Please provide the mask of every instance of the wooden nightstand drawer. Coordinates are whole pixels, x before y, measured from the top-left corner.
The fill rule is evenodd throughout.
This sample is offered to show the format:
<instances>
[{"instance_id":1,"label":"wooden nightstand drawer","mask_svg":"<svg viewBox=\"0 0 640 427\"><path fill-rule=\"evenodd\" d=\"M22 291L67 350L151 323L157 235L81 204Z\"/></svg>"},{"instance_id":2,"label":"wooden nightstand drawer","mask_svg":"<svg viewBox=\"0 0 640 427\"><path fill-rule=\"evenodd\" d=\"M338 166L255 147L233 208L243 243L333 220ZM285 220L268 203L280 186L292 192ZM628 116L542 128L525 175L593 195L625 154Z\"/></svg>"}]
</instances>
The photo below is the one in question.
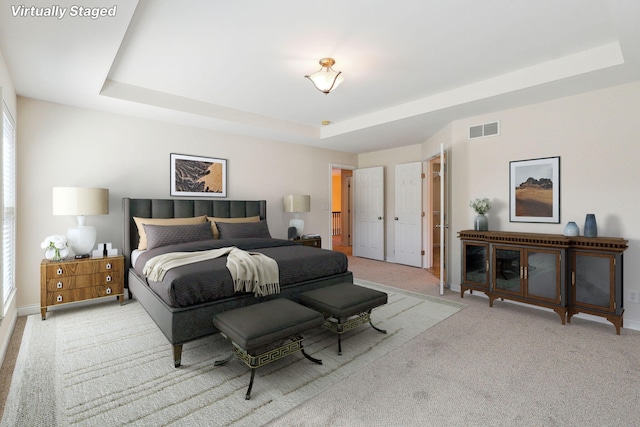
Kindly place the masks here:
<instances>
[{"instance_id":1,"label":"wooden nightstand drawer","mask_svg":"<svg viewBox=\"0 0 640 427\"><path fill-rule=\"evenodd\" d=\"M47 294L47 306L63 304L96 298L121 295L123 294L122 285L114 286L97 286L80 288L76 289L51 292Z\"/></svg>"},{"instance_id":2,"label":"wooden nightstand drawer","mask_svg":"<svg viewBox=\"0 0 640 427\"><path fill-rule=\"evenodd\" d=\"M46 318L47 307L97 298L110 297L119 297L122 305L124 298L124 257L119 256L105 258L72 260L59 262L54 262L45 260L41 261L41 308L42 320Z\"/></svg>"},{"instance_id":3,"label":"wooden nightstand drawer","mask_svg":"<svg viewBox=\"0 0 640 427\"><path fill-rule=\"evenodd\" d=\"M58 278L47 279L47 291L52 291L67 290L85 287L90 287L98 285L107 285L114 286L120 283L121 274L120 271L115 271L111 272L107 272L87 275L71 276L62 276Z\"/></svg>"},{"instance_id":4,"label":"wooden nightstand drawer","mask_svg":"<svg viewBox=\"0 0 640 427\"><path fill-rule=\"evenodd\" d=\"M89 260L83 260L62 262L54 263L54 262L46 264L46 277L59 277L85 275L102 272L115 271L115 270L122 271L123 269L123 260L114 258L103 258L105 259Z\"/></svg>"}]
</instances>

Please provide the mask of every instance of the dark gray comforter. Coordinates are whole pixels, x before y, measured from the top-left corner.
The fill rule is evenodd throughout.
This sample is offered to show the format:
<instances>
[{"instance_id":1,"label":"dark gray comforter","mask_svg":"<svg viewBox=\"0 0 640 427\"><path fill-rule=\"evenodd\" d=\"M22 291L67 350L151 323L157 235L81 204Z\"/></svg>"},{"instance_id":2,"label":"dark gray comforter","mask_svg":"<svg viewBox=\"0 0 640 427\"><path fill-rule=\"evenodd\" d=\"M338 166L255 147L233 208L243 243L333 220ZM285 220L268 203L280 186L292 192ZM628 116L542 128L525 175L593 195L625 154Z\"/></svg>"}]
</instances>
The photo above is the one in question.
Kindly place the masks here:
<instances>
[{"instance_id":1,"label":"dark gray comforter","mask_svg":"<svg viewBox=\"0 0 640 427\"><path fill-rule=\"evenodd\" d=\"M134 269L140 277L144 277L142 271L146 262L154 256L170 252L186 252L212 249L233 246L243 250L259 252L273 259L278 263L280 284L281 288L303 282L346 272L348 268L348 259L343 253L295 244L287 240L258 238L227 240L222 239L199 241L161 247L145 251L137 258ZM161 282L147 281L151 289L163 299L170 307L186 307L229 297L237 294L234 290L231 276L226 266L227 256L186 265L169 270Z\"/></svg>"}]
</instances>

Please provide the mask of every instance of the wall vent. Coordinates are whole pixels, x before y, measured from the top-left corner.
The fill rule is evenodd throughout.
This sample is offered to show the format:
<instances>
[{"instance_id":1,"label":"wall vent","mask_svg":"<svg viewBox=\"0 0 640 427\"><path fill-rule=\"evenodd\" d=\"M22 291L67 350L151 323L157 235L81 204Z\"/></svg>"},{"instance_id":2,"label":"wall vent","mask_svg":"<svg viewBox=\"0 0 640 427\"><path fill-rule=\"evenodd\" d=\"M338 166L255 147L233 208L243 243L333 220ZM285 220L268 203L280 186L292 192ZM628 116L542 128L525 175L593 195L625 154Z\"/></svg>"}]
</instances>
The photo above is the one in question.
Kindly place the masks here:
<instances>
[{"instance_id":1,"label":"wall vent","mask_svg":"<svg viewBox=\"0 0 640 427\"><path fill-rule=\"evenodd\" d=\"M469 139L479 138L483 137L499 135L500 133L500 121L493 122L469 127Z\"/></svg>"}]
</instances>

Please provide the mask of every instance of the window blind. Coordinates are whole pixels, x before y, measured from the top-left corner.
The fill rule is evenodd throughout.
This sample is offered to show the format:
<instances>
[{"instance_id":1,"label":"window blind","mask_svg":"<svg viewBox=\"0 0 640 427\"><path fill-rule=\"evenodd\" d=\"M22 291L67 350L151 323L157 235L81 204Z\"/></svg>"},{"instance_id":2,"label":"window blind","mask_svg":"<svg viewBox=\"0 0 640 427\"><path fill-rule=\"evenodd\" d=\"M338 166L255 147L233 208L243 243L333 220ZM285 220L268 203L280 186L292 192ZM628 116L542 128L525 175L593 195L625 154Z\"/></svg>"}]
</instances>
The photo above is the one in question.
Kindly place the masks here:
<instances>
[{"instance_id":1,"label":"window blind","mask_svg":"<svg viewBox=\"0 0 640 427\"><path fill-rule=\"evenodd\" d=\"M15 124L3 103L2 131L3 135L2 156L2 250L1 258L2 286L0 297L0 318L6 314L10 299L15 292L15 227L16 185L16 157Z\"/></svg>"}]
</instances>

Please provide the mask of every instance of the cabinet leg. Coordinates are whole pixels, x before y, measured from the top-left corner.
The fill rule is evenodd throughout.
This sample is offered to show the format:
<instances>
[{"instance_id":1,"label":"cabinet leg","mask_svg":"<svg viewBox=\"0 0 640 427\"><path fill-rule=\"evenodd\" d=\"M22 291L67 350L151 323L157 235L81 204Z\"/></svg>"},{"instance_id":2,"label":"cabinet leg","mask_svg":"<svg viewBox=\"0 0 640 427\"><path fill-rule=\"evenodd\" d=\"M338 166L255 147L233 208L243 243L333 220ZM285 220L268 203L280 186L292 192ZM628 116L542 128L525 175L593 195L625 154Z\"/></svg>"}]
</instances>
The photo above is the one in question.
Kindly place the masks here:
<instances>
[{"instance_id":1,"label":"cabinet leg","mask_svg":"<svg viewBox=\"0 0 640 427\"><path fill-rule=\"evenodd\" d=\"M554 308L554 310L559 316L563 325L565 324L566 314L566 309L562 308Z\"/></svg>"},{"instance_id":2,"label":"cabinet leg","mask_svg":"<svg viewBox=\"0 0 640 427\"><path fill-rule=\"evenodd\" d=\"M615 327L617 336L618 335L620 335L620 330L623 325L623 320L622 316L606 316L607 320L611 322Z\"/></svg>"},{"instance_id":3,"label":"cabinet leg","mask_svg":"<svg viewBox=\"0 0 640 427\"><path fill-rule=\"evenodd\" d=\"M45 308L41 308L41 314L43 322L45 319L46 321L46 313L47 311L46 306Z\"/></svg>"}]
</instances>

